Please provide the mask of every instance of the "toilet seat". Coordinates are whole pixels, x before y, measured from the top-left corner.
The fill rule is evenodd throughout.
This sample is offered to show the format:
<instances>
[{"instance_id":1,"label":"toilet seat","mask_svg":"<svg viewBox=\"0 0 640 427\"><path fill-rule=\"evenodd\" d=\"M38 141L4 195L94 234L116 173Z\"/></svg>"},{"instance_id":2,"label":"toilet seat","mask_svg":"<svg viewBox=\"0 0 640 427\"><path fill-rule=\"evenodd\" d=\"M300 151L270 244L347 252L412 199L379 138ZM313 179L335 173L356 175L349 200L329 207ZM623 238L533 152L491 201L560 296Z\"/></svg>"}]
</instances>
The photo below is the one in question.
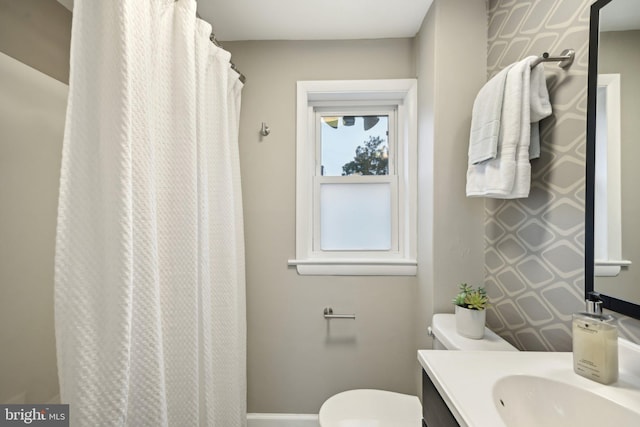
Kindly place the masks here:
<instances>
[{"instance_id":1,"label":"toilet seat","mask_svg":"<svg viewBox=\"0 0 640 427\"><path fill-rule=\"evenodd\" d=\"M325 401L319 412L320 427L413 427L420 426L422 415L422 408L418 397L394 392L371 389L357 389L336 394Z\"/></svg>"}]
</instances>

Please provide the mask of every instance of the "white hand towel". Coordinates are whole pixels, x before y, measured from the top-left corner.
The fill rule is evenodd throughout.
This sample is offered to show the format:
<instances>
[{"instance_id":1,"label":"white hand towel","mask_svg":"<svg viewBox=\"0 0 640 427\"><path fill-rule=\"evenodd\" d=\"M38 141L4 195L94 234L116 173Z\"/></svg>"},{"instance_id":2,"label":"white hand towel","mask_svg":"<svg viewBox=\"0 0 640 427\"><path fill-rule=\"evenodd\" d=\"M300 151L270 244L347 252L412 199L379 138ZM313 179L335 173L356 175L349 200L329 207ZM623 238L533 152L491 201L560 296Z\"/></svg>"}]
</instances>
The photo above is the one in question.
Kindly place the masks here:
<instances>
[{"instance_id":1,"label":"white hand towel","mask_svg":"<svg viewBox=\"0 0 640 427\"><path fill-rule=\"evenodd\" d=\"M516 147L515 173L512 190L503 198L520 198L527 197L529 193L530 187L531 167L529 157L529 151L531 136L531 107L531 94L530 77L531 73L530 62L537 57L529 57L517 63L513 70L517 70L518 76L517 78L521 79L522 90L520 100L521 104L520 115L520 135Z\"/></svg>"},{"instance_id":2,"label":"white hand towel","mask_svg":"<svg viewBox=\"0 0 640 427\"><path fill-rule=\"evenodd\" d=\"M473 106L469 148L468 155L470 164L476 164L496 157L498 149L498 143L502 111L504 93L507 74L512 64L501 71L484 85L477 95Z\"/></svg>"},{"instance_id":3,"label":"white hand towel","mask_svg":"<svg viewBox=\"0 0 640 427\"><path fill-rule=\"evenodd\" d=\"M529 151L529 159L536 159L540 157L540 135L539 124L540 123L536 122L531 124L531 131Z\"/></svg>"},{"instance_id":4,"label":"white hand towel","mask_svg":"<svg viewBox=\"0 0 640 427\"><path fill-rule=\"evenodd\" d=\"M522 71L523 91L521 123L522 123L521 136L516 149L516 172L512 191L504 198L524 198L529 196L531 181L531 166L530 159L540 157L540 148L539 121L551 114L551 110L544 72L543 63L531 69L531 64L537 57L531 56L519 62Z\"/></svg>"},{"instance_id":5,"label":"white hand towel","mask_svg":"<svg viewBox=\"0 0 640 427\"><path fill-rule=\"evenodd\" d=\"M544 70L544 65L541 63L531 70L530 79L530 119L532 124L529 157L531 159L540 158L540 148L539 121L551 115L552 109L549 97Z\"/></svg>"}]
</instances>

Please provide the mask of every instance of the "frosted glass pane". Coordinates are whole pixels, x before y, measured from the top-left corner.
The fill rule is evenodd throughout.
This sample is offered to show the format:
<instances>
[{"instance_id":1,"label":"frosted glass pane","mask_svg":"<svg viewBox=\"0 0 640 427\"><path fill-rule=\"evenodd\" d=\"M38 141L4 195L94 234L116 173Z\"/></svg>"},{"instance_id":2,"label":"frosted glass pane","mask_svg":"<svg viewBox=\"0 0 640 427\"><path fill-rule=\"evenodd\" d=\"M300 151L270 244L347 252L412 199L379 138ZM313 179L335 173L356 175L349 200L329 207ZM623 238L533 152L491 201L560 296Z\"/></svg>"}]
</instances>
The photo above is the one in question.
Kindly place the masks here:
<instances>
[{"instance_id":1,"label":"frosted glass pane","mask_svg":"<svg viewBox=\"0 0 640 427\"><path fill-rule=\"evenodd\" d=\"M320 184L320 246L322 250L391 250L391 187L389 183L368 183L366 184Z\"/></svg>"}]
</instances>

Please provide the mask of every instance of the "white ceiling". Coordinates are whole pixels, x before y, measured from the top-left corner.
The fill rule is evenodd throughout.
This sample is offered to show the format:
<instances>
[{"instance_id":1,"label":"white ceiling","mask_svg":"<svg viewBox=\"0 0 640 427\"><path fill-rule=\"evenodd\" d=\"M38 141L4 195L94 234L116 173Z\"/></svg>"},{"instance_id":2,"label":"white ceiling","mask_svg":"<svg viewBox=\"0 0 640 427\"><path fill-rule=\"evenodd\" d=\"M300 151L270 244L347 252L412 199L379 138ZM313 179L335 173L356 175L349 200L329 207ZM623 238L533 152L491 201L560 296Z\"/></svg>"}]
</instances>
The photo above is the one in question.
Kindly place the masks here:
<instances>
[{"instance_id":1,"label":"white ceiling","mask_svg":"<svg viewBox=\"0 0 640 427\"><path fill-rule=\"evenodd\" d=\"M217 39L221 41L254 40L318 40L341 39L365 39L411 37L415 36L433 0L198 0L198 12L202 18L213 25ZM72 10L73 0L57 0Z\"/></svg>"},{"instance_id":2,"label":"white ceiling","mask_svg":"<svg viewBox=\"0 0 640 427\"><path fill-rule=\"evenodd\" d=\"M418 31L432 0L198 0L198 12L202 17L213 25L216 36L220 41L243 40L308 40L385 38L414 37Z\"/></svg>"}]
</instances>

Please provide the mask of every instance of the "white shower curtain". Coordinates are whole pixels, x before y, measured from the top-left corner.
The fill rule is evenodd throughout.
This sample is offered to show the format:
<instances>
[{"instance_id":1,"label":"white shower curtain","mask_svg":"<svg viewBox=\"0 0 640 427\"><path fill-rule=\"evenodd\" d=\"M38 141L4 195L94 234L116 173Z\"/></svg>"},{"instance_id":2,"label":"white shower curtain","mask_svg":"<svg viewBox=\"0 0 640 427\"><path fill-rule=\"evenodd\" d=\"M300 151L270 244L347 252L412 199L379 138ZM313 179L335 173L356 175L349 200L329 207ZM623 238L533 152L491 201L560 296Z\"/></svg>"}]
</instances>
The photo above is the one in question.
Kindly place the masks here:
<instances>
[{"instance_id":1,"label":"white shower curtain","mask_svg":"<svg viewBox=\"0 0 640 427\"><path fill-rule=\"evenodd\" d=\"M241 83L229 64L230 54L208 42L211 26L195 17L195 0L124 0L92 1L74 0L70 86L63 153L55 263L55 314L58 364L62 403L70 403L71 426L200 426L233 427L246 425L246 330L243 231L238 149L237 145Z\"/></svg>"}]
</instances>

